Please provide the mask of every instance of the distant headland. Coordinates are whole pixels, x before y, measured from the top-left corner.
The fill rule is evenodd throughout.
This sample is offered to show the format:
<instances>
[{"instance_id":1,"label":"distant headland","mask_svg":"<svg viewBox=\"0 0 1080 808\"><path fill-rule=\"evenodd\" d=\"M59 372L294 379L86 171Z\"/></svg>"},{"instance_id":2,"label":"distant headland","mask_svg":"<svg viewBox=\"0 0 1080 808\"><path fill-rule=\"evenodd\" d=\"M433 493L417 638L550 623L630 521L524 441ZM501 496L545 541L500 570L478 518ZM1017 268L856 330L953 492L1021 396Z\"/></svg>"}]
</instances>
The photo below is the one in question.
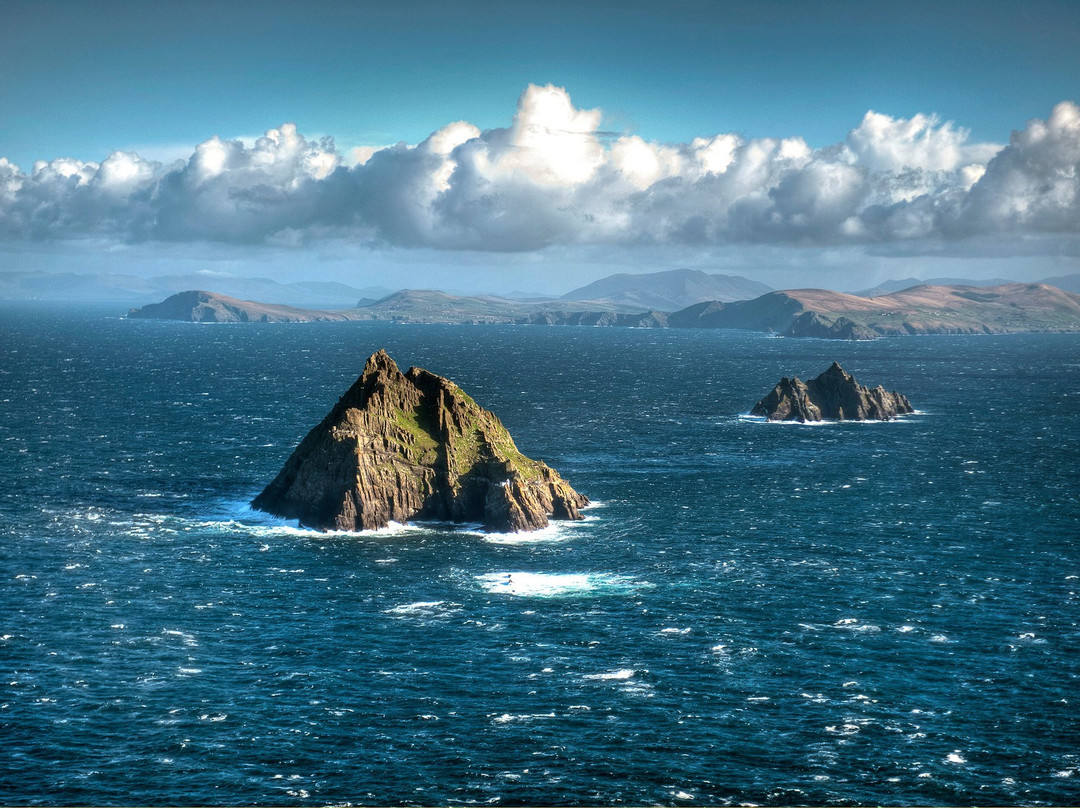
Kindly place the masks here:
<instances>
[{"instance_id":1,"label":"distant headland","mask_svg":"<svg viewBox=\"0 0 1080 808\"><path fill-rule=\"evenodd\" d=\"M990 334L1080 331L1080 295L1043 283L1008 283L989 287L965 285L919 285L877 296L863 296L820 289L773 290L742 300L729 296L752 288L747 280L686 270L637 276L612 276L557 299L515 299L484 295L452 295L433 290L400 290L377 300L364 299L352 308L310 309L249 301L194 289L176 294L159 303L131 309L128 317L203 322L291 322L368 320L413 323L611 326L615 327L736 329L769 332L788 337L859 340L890 336L933 334ZM680 301L698 300L679 309L641 308L636 302ZM729 299L707 297L722 291ZM609 296L588 297L592 292ZM637 278L633 288L627 278Z\"/></svg>"}]
</instances>

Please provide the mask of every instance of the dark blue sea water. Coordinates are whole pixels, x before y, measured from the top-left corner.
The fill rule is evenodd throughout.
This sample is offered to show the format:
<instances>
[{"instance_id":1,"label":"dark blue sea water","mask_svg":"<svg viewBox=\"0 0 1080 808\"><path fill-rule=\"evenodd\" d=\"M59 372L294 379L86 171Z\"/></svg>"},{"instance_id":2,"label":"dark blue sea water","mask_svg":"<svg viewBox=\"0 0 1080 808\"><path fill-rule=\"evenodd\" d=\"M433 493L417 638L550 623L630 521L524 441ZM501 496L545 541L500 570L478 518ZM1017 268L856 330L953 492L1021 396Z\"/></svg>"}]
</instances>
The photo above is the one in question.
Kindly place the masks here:
<instances>
[{"instance_id":1,"label":"dark blue sea water","mask_svg":"<svg viewBox=\"0 0 1080 808\"><path fill-rule=\"evenodd\" d=\"M123 319L106 309L9 308L0 325L0 804L312 804L708 805L719 804L1078 804L1080 787L1080 335L901 338L864 344L790 340L736 332L351 324L204 326ZM501 417L525 453L546 460L597 503L584 522L515 537L410 527L353 535L315 534L252 512L245 506L357 375L377 348L452 379ZM784 374L817 375L835 359L864 382L906 392L920 414L886 424L775 425L741 416Z\"/></svg>"}]
</instances>

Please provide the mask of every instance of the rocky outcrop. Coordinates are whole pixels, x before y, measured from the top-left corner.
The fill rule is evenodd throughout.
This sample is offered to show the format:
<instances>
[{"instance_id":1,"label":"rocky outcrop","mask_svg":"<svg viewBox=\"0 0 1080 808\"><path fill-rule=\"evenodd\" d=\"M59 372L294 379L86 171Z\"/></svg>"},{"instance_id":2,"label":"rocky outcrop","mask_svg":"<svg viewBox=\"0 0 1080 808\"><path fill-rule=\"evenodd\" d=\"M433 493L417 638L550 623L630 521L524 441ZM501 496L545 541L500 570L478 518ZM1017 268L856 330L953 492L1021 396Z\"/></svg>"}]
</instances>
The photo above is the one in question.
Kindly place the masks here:
<instances>
[{"instance_id":1,"label":"rocky outcrop","mask_svg":"<svg viewBox=\"0 0 1080 808\"><path fill-rule=\"evenodd\" d=\"M809 311L801 314L793 320L790 326L784 331L783 336L798 338L842 339L847 340L872 340L878 338L879 334L869 328L843 316L831 320L820 315L816 312Z\"/></svg>"},{"instance_id":2,"label":"rocky outcrop","mask_svg":"<svg viewBox=\"0 0 1080 808\"><path fill-rule=\"evenodd\" d=\"M403 374L383 350L370 357L361 376L320 423L302 441L277 476L252 503L253 507L322 530L352 530L384 528L391 521L427 520L482 523L492 531L529 531L548 526L548 519L578 519L587 498L573 490L551 467L522 455L496 415L480 407L452 381L415 367Z\"/></svg>"},{"instance_id":3,"label":"rocky outcrop","mask_svg":"<svg viewBox=\"0 0 1080 808\"><path fill-rule=\"evenodd\" d=\"M763 416L771 420L795 420L803 422L827 420L889 420L895 416L914 412L907 398L897 392L887 392L880 386L872 390L857 383L855 379L834 362L829 369L813 380L805 383L796 377L783 377L776 387L751 410L752 415Z\"/></svg>"}]
</instances>

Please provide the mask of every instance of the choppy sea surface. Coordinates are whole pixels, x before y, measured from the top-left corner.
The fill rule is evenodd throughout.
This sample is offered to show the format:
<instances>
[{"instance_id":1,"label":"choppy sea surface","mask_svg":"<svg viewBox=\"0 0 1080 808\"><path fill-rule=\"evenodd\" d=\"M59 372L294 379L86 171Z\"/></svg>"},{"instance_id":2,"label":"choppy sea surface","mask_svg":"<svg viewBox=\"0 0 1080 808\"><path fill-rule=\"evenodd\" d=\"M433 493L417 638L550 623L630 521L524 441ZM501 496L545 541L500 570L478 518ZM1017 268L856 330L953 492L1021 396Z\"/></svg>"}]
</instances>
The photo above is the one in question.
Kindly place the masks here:
<instances>
[{"instance_id":1,"label":"choppy sea surface","mask_svg":"<svg viewBox=\"0 0 1080 808\"><path fill-rule=\"evenodd\" d=\"M738 332L389 324L208 325L122 320L117 310L10 307L0 324L0 804L502 805L1080 804L1080 334L903 338L864 343L791 340ZM504 421L525 454L546 460L596 503L583 522L510 536L412 525L358 534L320 534L249 510L246 505L359 374L368 355L381 347L399 361L450 377ZM919 413L887 424L776 425L744 415L784 375L816 376L836 359L861 382L907 393Z\"/></svg>"}]
</instances>

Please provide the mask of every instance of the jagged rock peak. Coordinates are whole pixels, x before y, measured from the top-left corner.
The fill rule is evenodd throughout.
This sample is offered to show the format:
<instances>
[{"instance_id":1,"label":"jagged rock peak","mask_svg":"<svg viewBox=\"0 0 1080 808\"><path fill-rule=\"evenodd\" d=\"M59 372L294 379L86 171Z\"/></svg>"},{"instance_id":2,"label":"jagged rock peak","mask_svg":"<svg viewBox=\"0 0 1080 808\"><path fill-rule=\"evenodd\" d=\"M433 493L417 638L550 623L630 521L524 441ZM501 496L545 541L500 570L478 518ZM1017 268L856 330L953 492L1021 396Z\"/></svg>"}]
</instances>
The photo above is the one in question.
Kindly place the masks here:
<instances>
[{"instance_id":1,"label":"jagged rock peak","mask_svg":"<svg viewBox=\"0 0 1080 808\"><path fill-rule=\"evenodd\" d=\"M319 424L307 434L276 477L252 503L253 507L318 529L353 530L383 528L392 521L429 520L482 523L491 531L529 531L547 526L549 519L581 519L580 510L589 500L572 489L553 469L522 454L496 415L480 407L452 381L413 366L404 375L385 351L379 350L367 360L363 373Z\"/></svg>"},{"instance_id":2,"label":"jagged rock peak","mask_svg":"<svg viewBox=\"0 0 1080 808\"><path fill-rule=\"evenodd\" d=\"M834 361L829 368L815 379L805 382L796 377L783 377L773 390L755 405L750 414L766 417L770 420L797 420L802 422L826 420L889 420L895 416L914 412L909 400L902 394L886 391L881 386L871 389L861 385Z\"/></svg>"}]
</instances>

